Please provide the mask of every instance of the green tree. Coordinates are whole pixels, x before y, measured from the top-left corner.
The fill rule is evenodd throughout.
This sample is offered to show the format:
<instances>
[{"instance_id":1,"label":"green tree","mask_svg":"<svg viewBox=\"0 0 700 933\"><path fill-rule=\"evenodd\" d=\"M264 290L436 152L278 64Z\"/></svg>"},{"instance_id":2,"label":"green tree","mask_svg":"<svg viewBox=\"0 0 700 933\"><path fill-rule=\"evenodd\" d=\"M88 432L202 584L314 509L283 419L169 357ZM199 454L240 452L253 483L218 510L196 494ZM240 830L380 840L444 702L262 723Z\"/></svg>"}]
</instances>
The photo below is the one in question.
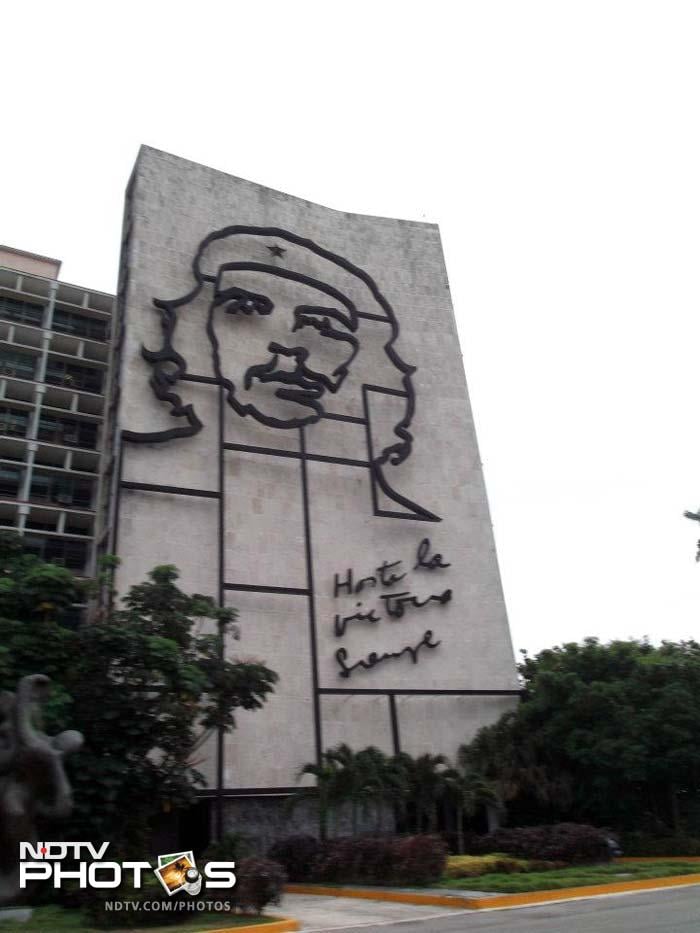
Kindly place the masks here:
<instances>
[{"instance_id":1,"label":"green tree","mask_svg":"<svg viewBox=\"0 0 700 933\"><path fill-rule=\"evenodd\" d=\"M0 690L14 690L19 679L29 674L43 673L52 678L54 686L50 697L44 706L45 725L50 733L62 731L72 703L65 679L76 660L76 633L61 624L64 613L72 604L85 599L85 587L67 569L49 564L24 550L21 537L12 532L0 531Z\"/></svg>"},{"instance_id":2,"label":"green tree","mask_svg":"<svg viewBox=\"0 0 700 933\"><path fill-rule=\"evenodd\" d=\"M617 641L604 645L592 638L581 644L567 644L524 659L519 668L526 688L522 704L494 725L481 730L464 754L471 766L491 780L516 812L528 805L532 813L548 819L573 819L628 828L646 826L679 830L698 799L700 771L700 646L697 642L665 643L658 647L641 640Z\"/></svg>"},{"instance_id":3,"label":"green tree","mask_svg":"<svg viewBox=\"0 0 700 933\"><path fill-rule=\"evenodd\" d=\"M113 838L118 825L125 842L135 845L149 817L193 803L196 785L204 782L196 767L198 747L213 729L233 730L236 709L259 710L278 678L263 663L230 661L223 656L222 641L227 629L236 637L235 610L218 608L211 599L200 595L188 596L177 587L178 570L169 565L151 570L148 581L131 588L124 600L124 607L79 630L79 656L74 673L73 693L76 725L86 736L86 749L74 769L80 818L105 838Z\"/></svg>"},{"instance_id":4,"label":"green tree","mask_svg":"<svg viewBox=\"0 0 700 933\"><path fill-rule=\"evenodd\" d=\"M81 601L85 594L85 585L77 580L69 570L44 561L25 550L22 538L14 532L0 530L0 618L28 621L39 619L50 620L60 619L65 610L74 604Z\"/></svg>"},{"instance_id":5,"label":"green tree","mask_svg":"<svg viewBox=\"0 0 700 933\"><path fill-rule=\"evenodd\" d=\"M73 577L21 553L15 540L0 538L0 567L12 567L12 587L0 588L0 688L13 689L18 679L28 673L45 673L53 679L54 691L46 713L50 731L74 727L85 734L85 746L69 764L77 804L70 829L75 838L101 838L143 851L151 820L160 812L190 804L202 779L197 769L198 750L206 736L216 729L233 730L236 710L258 710L272 691L278 676L261 662L228 660L222 651L225 633L236 639L235 610L218 608L209 597L185 594L177 586L177 570L170 566L154 568L146 582L131 588L121 607L99 614L93 621L74 630L61 626L61 611L78 591Z\"/></svg>"}]
</instances>

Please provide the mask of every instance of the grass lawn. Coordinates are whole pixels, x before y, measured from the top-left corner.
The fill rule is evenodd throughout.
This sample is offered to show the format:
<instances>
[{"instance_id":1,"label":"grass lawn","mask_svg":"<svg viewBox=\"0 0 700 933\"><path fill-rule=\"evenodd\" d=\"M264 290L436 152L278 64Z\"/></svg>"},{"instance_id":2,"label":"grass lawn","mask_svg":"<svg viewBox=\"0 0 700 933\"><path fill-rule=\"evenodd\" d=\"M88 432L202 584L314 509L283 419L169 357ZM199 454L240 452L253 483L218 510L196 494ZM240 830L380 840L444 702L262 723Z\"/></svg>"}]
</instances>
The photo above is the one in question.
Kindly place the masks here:
<instances>
[{"instance_id":1,"label":"grass lawn","mask_svg":"<svg viewBox=\"0 0 700 933\"><path fill-rule=\"evenodd\" d=\"M700 866L697 862L667 861L661 859L652 862L625 864L608 863L596 865L584 865L539 872L507 873L492 873L469 878L445 879L438 886L449 889L476 890L485 892L516 893L611 883L622 881L649 879L700 873Z\"/></svg>"},{"instance_id":2,"label":"grass lawn","mask_svg":"<svg viewBox=\"0 0 700 933\"><path fill-rule=\"evenodd\" d=\"M53 906L35 908L32 919L26 922L0 921L0 933L74 933L104 933L88 923L82 911L75 909L70 910ZM119 928L112 928L111 933L137 933L142 930L146 933L196 933L210 929L225 929L229 927L243 926L255 923L270 923L278 918L267 916L258 917L219 913L215 914L202 912L188 922L179 925Z\"/></svg>"}]
</instances>

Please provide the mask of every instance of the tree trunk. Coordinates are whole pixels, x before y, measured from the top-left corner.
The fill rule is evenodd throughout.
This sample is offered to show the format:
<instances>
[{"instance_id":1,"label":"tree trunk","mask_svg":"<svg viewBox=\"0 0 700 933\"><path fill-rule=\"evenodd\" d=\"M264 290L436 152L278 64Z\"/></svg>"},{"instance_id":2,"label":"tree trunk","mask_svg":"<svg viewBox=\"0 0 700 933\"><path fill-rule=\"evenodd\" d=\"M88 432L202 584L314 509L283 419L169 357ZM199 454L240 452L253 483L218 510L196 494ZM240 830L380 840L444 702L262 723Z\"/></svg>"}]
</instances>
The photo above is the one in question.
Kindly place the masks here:
<instances>
[{"instance_id":1,"label":"tree trunk","mask_svg":"<svg viewBox=\"0 0 700 933\"><path fill-rule=\"evenodd\" d=\"M434 834L437 830L438 820L438 813L439 803L436 801L429 811L429 832Z\"/></svg>"},{"instance_id":2,"label":"tree trunk","mask_svg":"<svg viewBox=\"0 0 700 933\"><path fill-rule=\"evenodd\" d=\"M458 854L462 855L464 852L464 843L463 812L458 807L456 810L456 820L457 842Z\"/></svg>"},{"instance_id":3,"label":"tree trunk","mask_svg":"<svg viewBox=\"0 0 700 933\"><path fill-rule=\"evenodd\" d=\"M678 833L680 826L680 816L677 792L674 784L669 784L669 800L671 821L674 833Z\"/></svg>"},{"instance_id":4,"label":"tree trunk","mask_svg":"<svg viewBox=\"0 0 700 933\"><path fill-rule=\"evenodd\" d=\"M325 841L327 837L328 807L326 798L323 792L318 796L318 808L319 830L319 834L321 841Z\"/></svg>"}]
</instances>

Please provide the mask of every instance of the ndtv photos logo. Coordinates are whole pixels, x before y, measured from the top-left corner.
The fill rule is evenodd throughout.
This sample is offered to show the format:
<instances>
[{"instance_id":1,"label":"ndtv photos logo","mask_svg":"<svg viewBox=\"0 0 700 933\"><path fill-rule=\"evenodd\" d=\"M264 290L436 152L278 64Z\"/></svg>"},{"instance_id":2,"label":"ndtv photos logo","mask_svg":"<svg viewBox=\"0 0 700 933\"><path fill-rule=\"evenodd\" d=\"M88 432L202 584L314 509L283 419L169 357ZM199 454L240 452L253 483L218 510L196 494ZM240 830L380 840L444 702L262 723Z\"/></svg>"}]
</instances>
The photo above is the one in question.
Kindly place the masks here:
<instances>
[{"instance_id":1,"label":"ndtv photos logo","mask_svg":"<svg viewBox=\"0 0 700 933\"><path fill-rule=\"evenodd\" d=\"M104 860L110 844L106 841L95 847L91 842L49 842L33 844L21 842L19 846L19 887L24 890L30 882L53 880L53 888L61 888L64 881L77 881L79 888L114 889L120 887L124 880L130 881L136 890L142 887L144 871L153 871L167 894L171 896L183 890L195 897L202 889L203 877L197 868L192 851L174 853L159 856L156 869L147 861L116 861ZM207 889L232 889L236 883L235 862L209 861L203 868L204 884ZM70 858L70 864L64 867L63 862Z\"/></svg>"}]
</instances>

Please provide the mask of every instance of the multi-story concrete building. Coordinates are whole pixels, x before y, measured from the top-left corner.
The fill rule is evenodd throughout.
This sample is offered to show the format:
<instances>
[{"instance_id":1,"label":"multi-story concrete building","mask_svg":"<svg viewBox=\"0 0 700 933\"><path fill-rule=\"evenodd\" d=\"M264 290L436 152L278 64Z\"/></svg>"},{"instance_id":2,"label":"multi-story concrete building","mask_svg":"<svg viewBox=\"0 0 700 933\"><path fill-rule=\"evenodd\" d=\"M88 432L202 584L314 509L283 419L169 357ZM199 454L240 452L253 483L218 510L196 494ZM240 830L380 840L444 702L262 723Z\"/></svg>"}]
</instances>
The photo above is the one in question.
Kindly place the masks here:
<instances>
[{"instance_id":1,"label":"multi-story concrete building","mask_svg":"<svg viewBox=\"0 0 700 933\"><path fill-rule=\"evenodd\" d=\"M388 753L455 755L460 745L516 704L519 691L481 466L438 229L436 225L341 213L143 146L127 191L115 342L116 420L110 547L121 559L115 586L122 595L159 563L178 566L183 589L209 595L240 613L240 639L223 638L226 658L260 658L280 676L274 694L260 711L237 711L235 732L201 745L198 754L217 828L248 832L263 844L284 833L309 829L301 816L295 824L282 801L296 790L300 768L342 741L357 750L372 744Z\"/></svg>"},{"instance_id":2,"label":"multi-story concrete building","mask_svg":"<svg viewBox=\"0 0 700 933\"><path fill-rule=\"evenodd\" d=\"M94 560L103 448L103 423L106 412L110 355L110 330L114 296L59 281L60 261L0 245L0 528L14 530L23 536L29 548L47 560L66 566L80 576L90 573Z\"/></svg>"}]
</instances>

